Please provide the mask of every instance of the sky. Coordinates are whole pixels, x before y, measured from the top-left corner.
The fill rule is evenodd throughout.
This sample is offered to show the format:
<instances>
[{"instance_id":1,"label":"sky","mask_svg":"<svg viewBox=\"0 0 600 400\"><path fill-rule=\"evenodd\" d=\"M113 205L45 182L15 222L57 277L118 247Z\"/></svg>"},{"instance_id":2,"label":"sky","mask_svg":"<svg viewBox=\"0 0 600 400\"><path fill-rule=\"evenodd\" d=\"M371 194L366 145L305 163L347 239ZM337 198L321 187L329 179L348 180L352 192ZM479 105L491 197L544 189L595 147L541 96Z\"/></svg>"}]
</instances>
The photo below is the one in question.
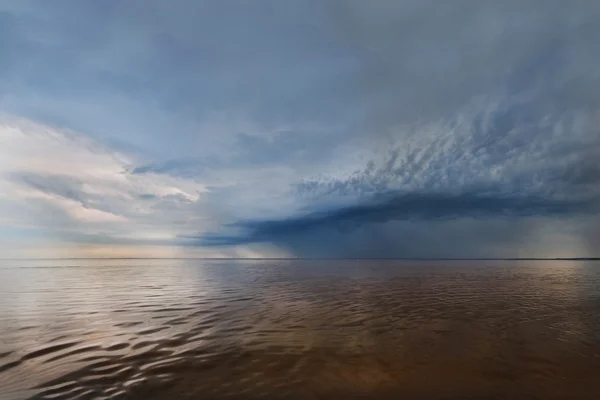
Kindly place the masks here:
<instances>
[{"instance_id":1,"label":"sky","mask_svg":"<svg viewBox=\"0 0 600 400\"><path fill-rule=\"evenodd\" d=\"M299 1L165 0L4 0L0 8L0 257L600 257L600 24L600 2L593 0L449 0L303 0Z\"/></svg>"}]
</instances>

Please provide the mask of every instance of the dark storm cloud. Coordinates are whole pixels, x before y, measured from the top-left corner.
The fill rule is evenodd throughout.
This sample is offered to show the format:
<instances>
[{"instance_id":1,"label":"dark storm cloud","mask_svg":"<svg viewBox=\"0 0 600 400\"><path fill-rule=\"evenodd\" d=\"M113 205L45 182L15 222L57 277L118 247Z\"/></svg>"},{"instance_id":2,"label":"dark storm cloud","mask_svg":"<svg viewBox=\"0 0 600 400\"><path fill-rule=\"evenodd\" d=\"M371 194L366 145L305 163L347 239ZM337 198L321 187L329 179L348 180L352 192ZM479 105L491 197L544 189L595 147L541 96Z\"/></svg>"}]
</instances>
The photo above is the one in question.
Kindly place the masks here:
<instances>
[{"instance_id":1,"label":"dark storm cloud","mask_svg":"<svg viewBox=\"0 0 600 400\"><path fill-rule=\"evenodd\" d=\"M486 109L476 109L473 115L462 115L434 127L437 131L434 137L419 143L417 134L407 138L368 161L364 167L345 177L334 178L306 179L294 185L295 193L300 197L315 200L329 197L362 196L400 188L422 192L437 191L473 192L503 194L524 194L542 196L561 194L571 197L599 194L600 171L597 160L600 156L600 135L595 124L576 124L576 115L569 115L572 110L564 110L556 115L548 115L533 109L531 102L517 104L509 102Z\"/></svg>"},{"instance_id":2,"label":"dark storm cloud","mask_svg":"<svg viewBox=\"0 0 600 400\"><path fill-rule=\"evenodd\" d=\"M379 199L375 199L368 203L326 211L316 212L298 217L279 220L262 220L238 222L231 227L241 229L241 233L233 236L227 235L211 234L200 237L200 245L232 245L256 242L272 242L285 241L286 237L307 234L329 227L342 231L361 228L364 224L382 223L399 220L431 220L465 218L522 217L547 216L558 217L597 212L596 203L590 201L558 200L530 197L516 197L512 196L498 197L464 193L459 195L443 194L388 194Z\"/></svg>"}]
</instances>

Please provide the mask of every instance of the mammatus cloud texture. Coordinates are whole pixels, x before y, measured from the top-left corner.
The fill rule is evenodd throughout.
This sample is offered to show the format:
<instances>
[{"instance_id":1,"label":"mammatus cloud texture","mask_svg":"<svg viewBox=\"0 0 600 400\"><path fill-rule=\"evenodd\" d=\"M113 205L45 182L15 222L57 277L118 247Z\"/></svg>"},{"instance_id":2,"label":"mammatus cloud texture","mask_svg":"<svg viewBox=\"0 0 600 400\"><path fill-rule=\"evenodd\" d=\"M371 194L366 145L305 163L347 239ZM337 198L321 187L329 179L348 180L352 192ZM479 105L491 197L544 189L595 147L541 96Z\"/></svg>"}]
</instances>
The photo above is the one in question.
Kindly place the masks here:
<instances>
[{"instance_id":1,"label":"mammatus cloud texture","mask_svg":"<svg viewBox=\"0 0 600 400\"><path fill-rule=\"evenodd\" d=\"M595 43L600 34L600 3L593 1L524 0L490 1L260 1L250 5L232 1L60 1L52 2L21 0L0 3L0 243L6 256L69 255L196 256L405 257L582 257L599 256L600 186L600 48Z\"/></svg>"}]
</instances>

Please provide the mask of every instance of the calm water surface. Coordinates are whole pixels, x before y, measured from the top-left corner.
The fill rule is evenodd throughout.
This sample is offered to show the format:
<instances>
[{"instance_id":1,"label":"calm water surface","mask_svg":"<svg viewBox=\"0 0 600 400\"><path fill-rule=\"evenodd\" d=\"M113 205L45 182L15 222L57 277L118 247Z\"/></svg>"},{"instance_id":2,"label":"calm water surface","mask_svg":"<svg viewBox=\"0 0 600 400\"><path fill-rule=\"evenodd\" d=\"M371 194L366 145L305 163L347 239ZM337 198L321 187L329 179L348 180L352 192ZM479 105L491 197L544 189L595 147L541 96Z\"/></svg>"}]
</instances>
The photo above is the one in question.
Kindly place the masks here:
<instances>
[{"instance_id":1,"label":"calm water surface","mask_svg":"<svg viewBox=\"0 0 600 400\"><path fill-rule=\"evenodd\" d=\"M368 398L445 399L600 399L600 262L528 262L276 261L137 260L0 261L0 399L251 399L327 399Z\"/></svg>"}]
</instances>

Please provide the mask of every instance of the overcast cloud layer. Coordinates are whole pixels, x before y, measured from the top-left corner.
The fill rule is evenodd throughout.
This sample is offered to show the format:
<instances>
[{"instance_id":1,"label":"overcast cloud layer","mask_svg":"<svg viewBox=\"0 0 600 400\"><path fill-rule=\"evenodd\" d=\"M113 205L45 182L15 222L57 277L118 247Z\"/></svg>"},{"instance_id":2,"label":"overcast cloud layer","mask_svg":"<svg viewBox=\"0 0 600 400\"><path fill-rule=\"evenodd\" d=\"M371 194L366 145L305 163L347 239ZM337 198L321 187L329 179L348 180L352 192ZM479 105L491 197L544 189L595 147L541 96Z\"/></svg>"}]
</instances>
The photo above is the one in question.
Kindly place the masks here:
<instances>
[{"instance_id":1,"label":"overcast cloud layer","mask_svg":"<svg viewBox=\"0 0 600 400\"><path fill-rule=\"evenodd\" d=\"M6 257L69 256L463 257L600 257L600 46L600 3L594 0L434 1L420 0L178 1L11 0L0 3L0 220L0 249Z\"/></svg>"}]
</instances>

